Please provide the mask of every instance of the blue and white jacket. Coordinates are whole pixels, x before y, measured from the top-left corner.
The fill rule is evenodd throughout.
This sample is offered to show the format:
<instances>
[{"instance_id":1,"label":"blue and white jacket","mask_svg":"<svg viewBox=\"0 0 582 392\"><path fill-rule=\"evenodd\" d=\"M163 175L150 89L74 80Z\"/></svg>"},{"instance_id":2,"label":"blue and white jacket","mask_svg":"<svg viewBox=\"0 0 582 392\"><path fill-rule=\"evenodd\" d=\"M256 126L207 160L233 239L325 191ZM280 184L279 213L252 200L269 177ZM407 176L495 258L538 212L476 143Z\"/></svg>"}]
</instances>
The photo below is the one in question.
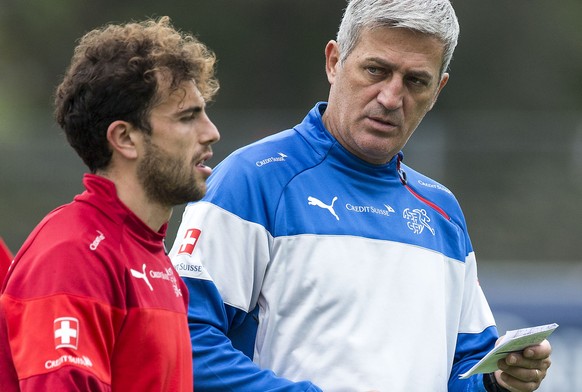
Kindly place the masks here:
<instances>
[{"instance_id":1,"label":"blue and white jacket","mask_svg":"<svg viewBox=\"0 0 582 392\"><path fill-rule=\"evenodd\" d=\"M327 105L319 102L299 125L235 151L212 171L205 199L186 208L170 257L190 290L189 319L193 350L195 388L206 391L345 391L484 391L481 375L462 380L458 378L492 348L498 336L491 312L478 282L475 258L463 214L454 196L447 188L404 165L400 153L385 165L371 165L352 155L325 129L321 116Z\"/></svg>"}]
</instances>

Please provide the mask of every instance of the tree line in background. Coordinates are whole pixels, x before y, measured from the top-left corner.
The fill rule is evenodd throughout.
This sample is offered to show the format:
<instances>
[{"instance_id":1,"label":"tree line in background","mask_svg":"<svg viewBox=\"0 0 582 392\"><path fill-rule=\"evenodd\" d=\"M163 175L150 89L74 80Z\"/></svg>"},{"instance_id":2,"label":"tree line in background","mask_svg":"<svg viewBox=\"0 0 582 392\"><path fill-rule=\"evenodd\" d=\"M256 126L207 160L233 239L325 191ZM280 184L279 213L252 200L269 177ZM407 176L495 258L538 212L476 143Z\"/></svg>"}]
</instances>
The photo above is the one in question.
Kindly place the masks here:
<instances>
[{"instance_id":1,"label":"tree line in background","mask_svg":"<svg viewBox=\"0 0 582 392\"><path fill-rule=\"evenodd\" d=\"M243 109L256 108L306 108L312 101L326 99L327 83L324 72L323 49L328 39L333 39L345 4L345 0L215 0L179 1L53 0L49 1L15 0L0 0L0 110L3 115L17 115L24 112L38 112L50 107L50 96L70 57L76 39L91 28L113 21L124 21L169 15L177 27L195 33L217 53L219 60L218 69L222 87L216 103L220 107ZM454 2L461 24L461 38L451 66L452 78L439 104L442 110L490 109L495 110L579 110L582 106L582 30L582 3L578 0L563 0L557 3L539 0L499 0L493 1L463 0ZM16 114L7 108L18 109Z\"/></svg>"},{"instance_id":2,"label":"tree line in background","mask_svg":"<svg viewBox=\"0 0 582 392\"><path fill-rule=\"evenodd\" d=\"M410 142L413 149L406 152L406 162L444 183L459 197L466 214L473 243L482 259L580 260L577 243L580 236L582 173L582 0L549 1L545 0L453 0L461 25L460 41L451 64L451 78L436 107ZM328 85L324 68L324 46L335 36L345 0L199 0L195 1L111 0L0 0L0 233L14 252L41 217L57 205L68 202L80 188L80 176L84 169L52 121L52 94L71 56L76 40L86 31L109 22L120 22L169 15L177 28L194 33L217 53L221 91L208 110L224 137L215 148L217 160L241 144L299 122L316 101L327 99ZM171 229L179 223L179 209L175 214Z\"/></svg>"}]
</instances>

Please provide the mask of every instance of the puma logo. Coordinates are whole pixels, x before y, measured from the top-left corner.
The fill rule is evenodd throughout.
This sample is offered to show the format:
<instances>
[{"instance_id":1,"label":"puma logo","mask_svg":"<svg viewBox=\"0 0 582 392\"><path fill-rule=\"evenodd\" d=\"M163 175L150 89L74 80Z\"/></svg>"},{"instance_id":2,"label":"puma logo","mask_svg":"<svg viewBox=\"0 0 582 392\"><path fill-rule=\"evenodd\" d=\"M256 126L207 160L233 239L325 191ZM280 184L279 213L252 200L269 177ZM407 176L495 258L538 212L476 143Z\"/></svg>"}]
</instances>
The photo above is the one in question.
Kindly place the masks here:
<instances>
[{"instance_id":1,"label":"puma logo","mask_svg":"<svg viewBox=\"0 0 582 392\"><path fill-rule=\"evenodd\" d=\"M146 272L146 264L144 263L142 267L143 272L140 272L133 269L130 269L132 276L139 279L143 279L149 287L152 292L154 290L148 279Z\"/></svg>"},{"instance_id":2,"label":"puma logo","mask_svg":"<svg viewBox=\"0 0 582 392\"><path fill-rule=\"evenodd\" d=\"M337 219L335 220L340 220L338 216L335 212L333 206L338 197L336 195L332 200L331 205L327 205L315 197L309 196L308 199L308 204L310 205L317 206L321 208L326 209Z\"/></svg>"}]
</instances>

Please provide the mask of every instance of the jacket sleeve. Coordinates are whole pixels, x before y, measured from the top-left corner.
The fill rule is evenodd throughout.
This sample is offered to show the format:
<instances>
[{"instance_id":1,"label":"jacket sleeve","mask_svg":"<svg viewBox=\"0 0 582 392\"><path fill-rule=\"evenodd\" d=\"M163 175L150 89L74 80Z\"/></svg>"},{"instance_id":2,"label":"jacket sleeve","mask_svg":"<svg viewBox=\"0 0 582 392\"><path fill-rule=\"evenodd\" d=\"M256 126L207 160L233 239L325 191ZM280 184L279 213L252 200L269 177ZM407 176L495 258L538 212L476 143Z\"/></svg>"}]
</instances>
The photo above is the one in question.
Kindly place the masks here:
<instances>
[{"instance_id":1,"label":"jacket sleeve","mask_svg":"<svg viewBox=\"0 0 582 392\"><path fill-rule=\"evenodd\" d=\"M90 293L70 292L76 287L100 290L110 282L100 282L93 278L98 272L89 268L80 269L76 267L82 255L70 244L65 243L52 248L45 253L32 255L26 254L27 264L21 264L18 255L0 298L0 355L0 384L3 390L37 391L42 390L77 391L111 391L111 378L109 348L114 344L112 331L118 328L122 320L122 315L111 307L91 297ZM46 261L60 260L49 266ZM97 262L90 265L99 267Z\"/></svg>"},{"instance_id":2,"label":"jacket sleeve","mask_svg":"<svg viewBox=\"0 0 582 392\"><path fill-rule=\"evenodd\" d=\"M483 382L483 375L478 374L464 380L457 380L453 382L449 382L449 386L448 391L453 392L453 391L457 392L489 392L485 388Z\"/></svg>"},{"instance_id":3,"label":"jacket sleeve","mask_svg":"<svg viewBox=\"0 0 582 392\"><path fill-rule=\"evenodd\" d=\"M259 293L268 260L269 236L260 225L251 224L209 202L198 202L187 207L170 254L174 266L188 287L189 293L188 317L192 343L193 355L194 388L206 391L321 391L308 381L296 382L278 377L271 370L259 368L250 358L256 334L256 322L253 318L253 311L256 307Z\"/></svg>"},{"instance_id":4,"label":"jacket sleeve","mask_svg":"<svg viewBox=\"0 0 582 392\"><path fill-rule=\"evenodd\" d=\"M497 332L495 327L490 327L478 334L460 334L458 338L453 367L449 381L449 392L486 392L483 383L483 378L480 373L464 380L459 379L460 375L466 372L482 358L492 349L497 338Z\"/></svg>"},{"instance_id":5,"label":"jacket sleeve","mask_svg":"<svg viewBox=\"0 0 582 392\"><path fill-rule=\"evenodd\" d=\"M493 348L499 336L492 313L477 278L477 267L474 253L471 251L465 260L466 268L465 285L459 329L451 374L449 380L448 391L453 392L485 392L482 375L478 374L463 380L459 379L460 375L466 372L487 354Z\"/></svg>"},{"instance_id":6,"label":"jacket sleeve","mask_svg":"<svg viewBox=\"0 0 582 392\"><path fill-rule=\"evenodd\" d=\"M251 390L262 391L321 391L309 382L295 383L276 376L272 371L259 369L248 356L241 351L234 347L229 335L229 324L233 324L233 329L245 328L242 322L247 314L222 303L220 296L213 283L208 281L190 278L184 278L190 294L190 300L188 313L193 353L194 388L206 391L247 391ZM242 344L248 345L254 341L252 324L246 336L239 335ZM242 341L245 337L249 341Z\"/></svg>"}]
</instances>

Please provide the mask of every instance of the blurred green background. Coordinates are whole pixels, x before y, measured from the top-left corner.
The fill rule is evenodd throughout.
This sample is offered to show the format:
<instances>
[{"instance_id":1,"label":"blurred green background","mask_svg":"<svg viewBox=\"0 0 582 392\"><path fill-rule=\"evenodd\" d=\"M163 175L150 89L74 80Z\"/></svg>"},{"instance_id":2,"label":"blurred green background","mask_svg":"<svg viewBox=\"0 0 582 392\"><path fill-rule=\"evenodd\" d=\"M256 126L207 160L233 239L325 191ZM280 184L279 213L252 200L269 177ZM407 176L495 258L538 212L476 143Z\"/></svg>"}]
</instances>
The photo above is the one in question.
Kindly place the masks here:
<instances>
[{"instance_id":1,"label":"blurred green background","mask_svg":"<svg viewBox=\"0 0 582 392\"><path fill-rule=\"evenodd\" d=\"M573 376L582 372L582 340L570 339L582 333L582 257L579 249L582 239L582 0L454 0L461 27L460 41L451 65L451 78L434 110L429 113L405 149L405 162L446 185L455 193L465 211L484 286L501 326L522 327L531 322L560 322L564 326L554 336L559 349L548 381L540 391L582 391L582 381ZM239 146L298 123L316 102L327 98L328 86L324 70L324 45L335 36L345 0L232 0L168 1L139 0L0 0L0 234L14 253L44 215L82 190L81 177L86 170L52 119L52 95L68 63L76 40L87 31L102 24L169 15L176 27L196 34L217 53L221 91L207 110L223 136L210 163L214 165ZM172 244L183 208L179 206L170 223L168 243ZM565 329L568 323L577 329ZM520 314L528 306L528 313Z\"/></svg>"},{"instance_id":2,"label":"blurred green background","mask_svg":"<svg viewBox=\"0 0 582 392\"><path fill-rule=\"evenodd\" d=\"M580 0L543 1L539 0L458 0L454 2L461 24L461 37L451 67L451 79L436 105L405 149L405 161L448 186L460 200L466 214L474 246L481 260L580 260L582 173L582 4ZM345 4L344 0L226 0L178 1L0 0L0 236L16 251L37 221L55 206L69 201L81 189L80 180L85 168L52 120L52 95L69 60L76 40L88 30L102 24L169 15L177 28L195 33L217 53L221 90L208 112L221 131L222 140L215 148L214 164L237 147L299 122L316 101L327 99L328 86L324 71L323 47L334 36ZM182 211L178 207L170 224L170 241Z\"/></svg>"}]
</instances>

